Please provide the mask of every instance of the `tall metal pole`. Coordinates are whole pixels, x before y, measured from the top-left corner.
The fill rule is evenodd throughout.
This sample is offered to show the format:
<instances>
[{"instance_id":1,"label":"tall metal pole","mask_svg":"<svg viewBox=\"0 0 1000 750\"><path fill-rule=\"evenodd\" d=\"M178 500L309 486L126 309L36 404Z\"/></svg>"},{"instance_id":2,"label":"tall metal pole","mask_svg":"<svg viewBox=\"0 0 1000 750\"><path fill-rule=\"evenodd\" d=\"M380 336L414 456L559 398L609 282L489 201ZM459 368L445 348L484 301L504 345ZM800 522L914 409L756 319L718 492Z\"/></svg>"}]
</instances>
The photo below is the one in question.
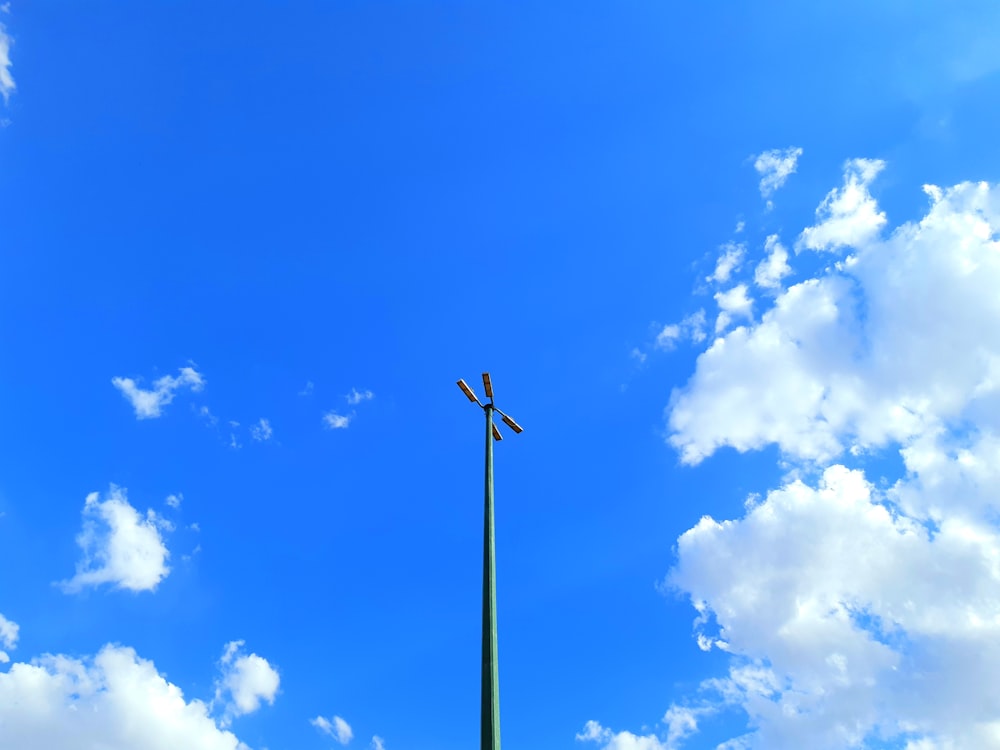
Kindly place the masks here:
<instances>
[{"instance_id":1,"label":"tall metal pole","mask_svg":"<svg viewBox=\"0 0 1000 750\"><path fill-rule=\"evenodd\" d=\"M484 533L482 648L481 701L481 750L500 750L499 702L495 579L494 497L493 476L493 407L491 402L485 406L486 424L485 507Z\"/></svg>"}]
</instances>

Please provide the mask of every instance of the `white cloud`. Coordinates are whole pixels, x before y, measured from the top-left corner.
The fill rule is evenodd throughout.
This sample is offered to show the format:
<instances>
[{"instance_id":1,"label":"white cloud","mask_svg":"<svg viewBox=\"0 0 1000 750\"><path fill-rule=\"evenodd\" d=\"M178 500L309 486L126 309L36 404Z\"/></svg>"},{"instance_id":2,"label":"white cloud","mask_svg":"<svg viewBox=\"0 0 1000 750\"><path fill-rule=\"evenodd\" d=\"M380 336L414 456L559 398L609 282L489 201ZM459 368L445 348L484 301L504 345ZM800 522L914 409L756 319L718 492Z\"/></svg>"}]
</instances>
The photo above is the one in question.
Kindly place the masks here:
<instances>
[{"instance_id":1,"label":"white cloud","mask_svg":"<svg viewBox=\"0 0 1000 750\"><path fill-rule=\"evenodd\" d=\"M341 415L334 411L329 411L323 415L323 421L328 429L346 429L349 425L351 420L351 416Z\"/></svg>"},{"instance_id":2,"label":"white cloud","mask_svg":"<svg viewBox=\"0 0 1000 750\"><path fill-rule=\"evenodd\" d=\"M170 530L170 525L150 509L143 518L128 501L125 489L112 485L106 499L102 503L97 492L90 493L86 499L82 515L84 519L83 528L76 540L84 555L77 564L75 577L60 584L66 592L76 592L87 586L98 586L105 583L133 591L153 591L171 570L167 565L169 555L160 530Z\"/></svg>"},{"instance_id":3,"label":"white cloud","mask_svg":"<svg viewBox=\"0 0 1000 750\"><path fill-rule=\"evenodd\" d=\"M630 353L630 357L636 360L641 364L645 363L647 359L647 354L638 348L633 348Z\"/></svg>"},{"instance_id":4,"label":"white cloud","mask_svg":"<svg viewBox=\"0 0 1000 750\"><path fill-rule=\"evenodd\" d=\"M272 437L273 431L268 419L264 418L261 418L258 423L250 427L251 437L256 441L262 442L268 440Z\"/></svg>"},{"instance_id":5,"label":"white cloud","mask_svg":"<svg viewBox=\"0 0 1000 750\"><path fill-rule=\"evenodd\" d=\"M602 727L597 721L591 720L586 723L583 732L577 734L576 739L580 741L588 741L597 743L601 745L602 750L673 750L670 746L661 741L654 735L636 735L626 731L615 733L609 729Z\"/></svg>"},{"instance_id":6,"label":"white cloud","mask_svg":"<svg viewBox=\"0 0 1000 750\"><path fill-rule=\"evenodd\" d=\"M663 722L667 729L667 746L676 746L679 742L698 731L698 722L701 716L712 711L710 709L685 707L673 705L668 710L663 718Z\"/></svg>"},{"instance_id":7,"label":"white cloud","mask_svg":"<svg viewBox=\"0 0 1000 750\"><path fill-rule=\"evenodd\" d=\"M216 684L216 701L225 703L224 726L228 725L232 717L248 714L258 710L263 700L273 705L280 683L280 676L273 666L265 659L254 653L248 655L243 652L244 640L230 642L226 645L220 663L221 676Z\"/></svg>"},{"instance_id":8,"label":"white cloud","mask_svg":"<svg viewBox=\"0 0 1000 750\"><path fill-rule=\"evenodd\" d=\"M139 658L133 649L108 644L95 657L82 659L61 655L47 655L26 663L13 663L6 672L0 672L0 719L4 747L13 750L34 748L104 748L111 750L250 750L234 734L219 727L210 715L207 704L199 700L186 701L180 688L164 679L151 661Z\"/></svg>"},{"instance_id":9,"label":"white cloud","mask_svg":"<svg viewBox=\"0 0 1000 750\"><path fill-rule=\"evenodd\" d=\"M5 103L9 101L10 95L16 90L16 85L11 73L12 63L10 57L10 51L13 41L10 35L8 34L4 25L0 23L0 93L3 96Z\"/></svg>"},{"instance_id":10,"label":"white cloud","mask_svg":"<svg viewBox=\"0 0 1000 750\"><path fill-rule=\"evenodd\" d=\"M1000 189L967 182L945 191L927 187L934 203L922 220L901 226L884 241L870 235L841 266L783 290L755 326L738 328L716 341L699 357L693 378L675 394L670 414L671 440L686 462L695 463L725 444L744 452L774 442L790 457L827 462L851 446L865 450L930 434L946 422L990 415L992 429L1000 430L1000 262L994 235L1000 228Z\"/></svg>"},{"instance_id":11,"label":"white cloud","mask_svg":"<svg viewBox=\"0 0 1000 750\"><path fill-rule=\"evenodd\" d=\"M353 732L349 724L342 718L338 716L334 716L329 720L320 715L310 720L311 724L325 734L332 737L338 742L343 745L348 744L353 737ZM374 737L372 743L373 747L381 746L381 738ZM378 745L375 744L378 739Z\"/></svg>"},{"instance_id":12,"label":"white cloud","mask_svg":"<svg viewBox=\"0 0 1000 750\"><path fill-rule=\"evenodd\" d=\"M656 346L661 349L672 349L680 340L690 340L696 343L704 341L707 335L705 331L706 323L705 311L701 309L683 319L680 323L666 325L656 337Z\"/></svg>"},{"instance_id":13,"label":"white cloud","mask_svg":"<svg viewBox=\"0 0 1000 750\"><path fill-rule=\"evenodd\" d=\"M157 418L161 415L162 409L172 401L176 392L180 389L186 387L196 392L202 390L205 382L201 374L191 367L181 367L178 376L164 376L154 381L152 389L144 389L137 385L136 381L130 378L116 377L112 378L112 383L133 406L137 419Z\"/></svg>"},{"instance_id":14,"label":"white cloud","mask_svg":"<svg viewBox=\"0 0 1000 750\"><path fill-rule=\"evenodd\" d=\"M165 503L170 507L178 510L183 500L183 493L175 493L167 496Z\"/></svg>"},{"instance_id":15,"label":"white cloud","mask_svg":"<svg viewBox=\"0 0 1000 750\"><path fill-rule=\"evenodd\" d=\"M204 419L209 426L216 426L218 423L218 418L210 412L210 408L204 405L197 409L198 415Z\"/></svg>"},{"instance_id":16,"label":"white cloud","mask_svg":"<svg viewBox=\"0 0 1000 750\"><path fill-rule=\"evenodd\" d=\"M742 519L720 521L706 517L681 537L671 583L689 595L697 611L696 636L702 649L718 648L732 656L728 674L704 682L695 711L737 707L747 714L747 731L719 747L836 750L877 741L916 750L1000 747L1000 692L992 689L1000 664L1000 278L1000 187L967 182L948 189L925 187L932 204L924 217L883 236L884 215L866 190L882 163L857 160L848 163L843 189L826 196L817 226L802 235L801 246L820 250L848 245L850 252L840 263L777 293L758 320L714 340L700 356L688 384L674 393L668 411L672 442L686 463L698 463L726 445L743 452L777 444L792 475L762 500L749 497ZM877 490L862 472L839 465L847 459L888 448L899 452L904 468ZM676 714L678 732L686 726L684 714Z\"/></svg>"},{"instance_id":17,"label":"white cloud","mask_svg":"<svg viewBox=\"0 0 1000 750\"><path fill-rule=\"evenodd\" d=\"M744 245L736 243L728 243L722 247L722 251L717 260L713 274L707 277L705 281L724 283L729 280L733 271L739 268L745 255L746 249Z\"/></svg>"},{"instance_id":18,"label":"white cloud","mask_svg":"<svg viewBox=\"0 0 1000 750\"><path fill-rule=\"evenodd\" d=\"M14 622L6 618L0 613L0 646L3 646L0 650L0 663L9 663L9 655L2 649L6 649L15 650L19 635L19 626Z\"/></svg>"},{"instance_id":19,"label":"white cloud","mask_svg":"<svg viewBox=\"0 0 1000 750\"><path fill-rule=\"evenodd\" d=\"M363 401L370 400L375 397L371 390L358 391L357 389L352 388L351 392L345 397L349 405L356 405Z\"/></svg>"},{"instance_id":20,"label":"white cloud","mask_svg":"<svg viewBox=\"0 0 1000 750\"><path fill-rule=\"evenodd\" d=\"M706 517L678 541L679 562L670 580L714 613L720 637L739 658L729 676L712 684L723 700L743 707L758 730L753 747L834 749L858 746L875 731L891 737L908 731L949 738L961 747L986 747L971 742L973 737L1000 739L989 726L1000 714L1000 693L986 689L1000 665L1000 536L989 524L945 519L933 534L915 519L894 512L876 497L861 472L833 465L815 488L796 480L771 493L740 521L719 522ZM766 655L766 665L753 660Z\"/></svg>"},{"instance_id":21,"label":"white cloud","mask_svg":"<svg viewBox=\"0 0 1000 750\"><path fill-rule=\"evenodd\" d=\"M763 152L755 158L754 168L761 176L759 187L762 197L769 198L780 188L784 185L790 175L795 173L798 159L804 151L800 148L793 147L784 149L776 149Z\"/></svg>"},{"instance_id":22,"label":"white cloud","mask_svg":"<svg viewBox=\"0 0 1000 750\"><path fill-rule=\"evenodd\" d=\"M716 333L721 333L735 318L741 318L752 320L752 310L753 300L747 296L748 288L746 284L740 284L724 292L715 293L714 297L720 309L715 326Z\"/></svg>"},{"instance_id":23,"label":"white cloud","mask_svg":"<svg viewBox=\"0 0 1000 750\"><path fill-rule=\"evenodd\" d=\"M798 243L799 247L815 250L835 250L846 246L855 247L862 245L875 238L887 221L884 212L879 211L877 203L868 190L870 184L886 165L882 160L852 159L845 164L844 183L842 187L830 191L816 211L817 224L802 231Z\"/></svg>"},{"instance_id":24,"label":"white cloud","mask_svg":"<svg viewBox=\"0 0 1000 750\"><path fill-rule=\"evenodd\" d=\"M759 263L755 270L754 280L757 285L763 288L772 290L781 288L781 280L792 272L788 262L789 255L787 250L780 241L778 235L771 235L766 238L765 244L766 258Z\"/></svg>"},{"instance_id":25,"label":"white cloud","mask_svg":"<svg viewBox=\"0 0 1000 750\"><path fill-rule=\"evenodd\" d=\"M370 745L370 750L385 750L384 739L376 735L377 736L373 736Z\"/></svg>"},{"instance_id":26,"label":"white cloud","mask_svg":"<svg viewBox=\"0 0 1000 750\"><path fill-rule=\"evenodd\" d=\"M314 390L314 383L308 380L303 389L298 392L298 396L308 396L313 394Z\"/></svg>"}]
</instances>

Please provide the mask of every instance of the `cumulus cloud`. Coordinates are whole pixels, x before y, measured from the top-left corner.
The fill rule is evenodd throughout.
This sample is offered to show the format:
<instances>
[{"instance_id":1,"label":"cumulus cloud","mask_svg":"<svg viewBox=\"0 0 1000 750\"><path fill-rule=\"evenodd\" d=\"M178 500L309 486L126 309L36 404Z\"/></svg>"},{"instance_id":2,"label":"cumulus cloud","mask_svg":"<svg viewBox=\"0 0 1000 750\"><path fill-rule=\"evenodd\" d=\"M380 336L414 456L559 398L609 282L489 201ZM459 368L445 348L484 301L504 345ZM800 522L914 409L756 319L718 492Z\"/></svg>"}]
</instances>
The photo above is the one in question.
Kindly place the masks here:
<instances>
[{"instance_id":1,"label":"cumulus cloud","mask_svg":"<svg viewBox=\"0 0 1000 750\"><path fill-rule=\"evenodd\" d=\"M193 367L181 367L177 376L164 376L154 381L152 389L142 389L133 378L121 377L112 377L112 383L133 406L137 420L161 417L163 407L171 403L177 391L185 387L196 392L202 390L205 380Z\"/></svg>"},{"instance_id":2,"label":"cumulus cloud","mask_svg":"<svg viewBox=\"0 0 1000 750\"><path fill-rule=\"evenodd\" d=\"M753 747L830 749L859 746L876 732L889 737L916 732L949 738L961 747L988 747L1000 740L1000 692L985 690L1000 662L1000 536L992 525L946 517L933 532L918 520L892 511L859 472L837 465L826 469L816 487L796 480L773 492L741 520L720 522L706 517L678 540L679 561L670 581L714 613L719 632L711 637L740 658L729 676L711 685L725 701L743 706L757 731Z\"/></svg>"},{"instance_id":3,"label":"cumulus cloud","mask_svg":"<svg viewBox=\"0 0 1000 750\"><path fill-rule=\"evenodd\" d=\"M924 187L931 204L924 216L883 235L885 217L866 188L883 164L855 159L845 167L844 186L825 197L816 224L800 236L801 249L845 251L841 261L786 289L778 288L760 318L716 338L699 356L689 381L674 393L668 408L669 438L685 463L700 463L725 446L744 452L776 444L790 473L777 489L747 500L745 515L732 521L705 517L677 541L678 561L667 581L692 599L698 646L730 655L728 672L704 682L693 704L674 713L676 732L695 732L700 719L717 710L739 708L747 716L747 730L719 747L834 750L878 743L915 750L1000 747L1000 692L992 689L1000 660L1000 327L1000 187L966 182L950 188ZM878 485L850 463L855 457L898 450L903 469ZM586 733L608 746L620 736L596 725ZM668 742L666 729L655 741Z\"/></svg>"},{"instance_id":4,"label":"cumulus cloud","mask_svg":"<svg viewBox=\"0 0 1000 750\"><path fill-rule=\"evenodd\" d=\"M13 41L3 24L0 24L0 95L2 95L5 102L8 102L11 95L16 90L16 85L11 72L12 63L10 57L10 52Z\"/></svg>"},{"instance_id":5,"label":"cumulus cloud","mask_svg":"<svg viewBox=\"0 0 1000 750\"><path fill-rule=\"evenodd\" d=\"M927 187L933 205L921 220L903 225L883 241L870 234L839 267L785 289L754 326L739 328L718 339L699 357L693 378L675 394L670 412L671 440L687 463L696 463L724 444L745 452L773 443L791 457L827 462L849 447L861 451L932 434L946 423L987 414L1000 430L1000 425L1000 311L1000 258L994 236L1000 227L1000 188L966 183L944 191Z\"/></svg>"},{"instance_id":6,"label":"cumulus cloud","mask_svg":"<svg viewBox=\"0 0 1000 750\"><path fill-rule=\"evenodd\" d=\"M370 745L370 750L385 750L384 739L376 735L372 737Z\"/></svg>"},{"instance_id":7,"label":"cumulus cloud","mask_svg":"<svg viewBox=\"0 0 1000 750\"><path fill-rule=\"evenodd\" d=\"M153 591L170 572L167 562L170 555L160 532L171 528L169 523L161 518L150 508L143 517L128 501L126 490L112 485L105 500L101 502L99 493L93 492L87 496L83 511L83 529L76 539L84 555L76 567L76 573L73 578L60 584L66 592L75 592L89 586L97 586L107 583L119 588L134 591Z\"/></svg>"},{"instance_id":8,"label":"cumulus cloud","mask_svg":"<svg viewBox=\"0 0 1000 750\"><path fill-rule=\"evenodd\" d=\"M233 717L249 714L259 709L262 701L273 705L280 683L280 676L274 667L264 658L254 653L247 654L243 652L244 641L240 640L228 643L220 660L221 675L216 684L215 701L225 705L225 712L222 722L225 727Z\"/></svg>"},{"instance_id":9,"label":"cumulus cloud","mask_svg":"<svg viewBox=\"0 0 1000 750\"><path fill-rule=\"evenodd\" d=\"M165 502L168 506L174 509L179 509L181 504L183 500L183 493L175 493L167 496Z\"/></svg>"},{"instance_id":10,"label":"cumulus cloud","mask_svg":"<svg viewBox=\"0 0 1000 750\"><path fill-rule=\"evenodd\" d=\"M0 648L0 663L5 663L9 662L9 656L3 649L13 650L16 646L19 636L19 626L14 622L6 618L0 613Z\"/></svg>"},{"instance_id":11,"label":"cumulus cloud","mask_svg":"<svg viewBox=\"0 0 1000 750\"><path fill-rule=\"evenodd\" d=\"M251 426L250 429L251 437L256 441L261 442L269 440L272 437L273 431L268 419L262 417L257 424Z\"/></svg>"},{"instance_id":12,"label":"cumulus cloud","mask_svg":"<svg viewBox=\"0 0 1000 750\"><path fill-rule=\"evenodd\" d=\"M717 293L713 296L719 306L720 312L716 320L715 329L716 333L723 331L734 319L741 318L752 321L752 310L753 300L747 295L748 289L747 284L740 284L726 291Z\"/></svg>"},{"instance_id":13,"label":"cumulus cloud","mask_svg":"<svg viewBox=\"0 0 1000 750\"><path fill-rule=\"evenodd\" d=\"M766 238L765 244L766 258L759 263L755 269L754 280L758 286L769 290L780 289L783 278L792 272L788 262L789 255L787 250L780 241L778 235L771 235Z\"/></svg>"},{"instance_id":14,"label":"cumulus cloud","mask_svg":"<svg viewBox=\"0 0 1000 750\"><path fill-rule=\"evenodd\" d=\"M739 268L745 255L746 249L744 245L736 243L728 243L722 247L722 251L717 259L715 268L713 272L710 276L706 277L706 281L724 283L730 279L733 271Z\"/></svg>"},{"instance_id":15,"label":"cumulus cloud","mask_svg":"<svg viewBox=\"0 0 1000 750\"><path fill-rule=\"evenodd\" d=\"M355 388L352 388L351 392L345 397L349 405L357 405L363 401L370 400L374 397L373 391L369 390L360 391Z\"/></svg>"},{"instance_id":16,"label":"cumulus cloud","mask_svg":"<svg viewBox=\"0 0 1000 750\"><path fill-rule=\"evenodd\" d=\"M755 158L754 168L761 176L759 187L762 197L769 198L780 188L784 185L790 175L796 172L798 158L802 155L803 149L796 147L782 149L776 149L763 152Z\"/></svg>"},{"instance_id":17,"label":"cumulus cloud","mask_svg":"<svg viewBox=\"0 0 1000 750\"><path fill-rule=\"evenodd\" d=\"M887 222L886 215L878 209L877 203L869 191L869 186L886 165L882 160L854 159L846 162L843 187L830 191L816 211L817 222L814 226L804 229L799 238L799 247L814 250L834 250L848 246L857 247L872 240Z\"/></svg>"},{"instance_id":18,"label":"cumulus cloud","mask_svg":"<svg viewBox=\"0 0 1000 750\"><path fill-rule=\"evenodd\" d=\"M589 720L582 731L575 736L578 741L586 741L598 743L603 750L672 750L669 745L664 743L655 735L636 735L626 731L615 733L600 725L597 721Z\"/></svg>"},{"instance_id":19,"label":"cumulus cloud","mask_svg":"<svg viewBox=\"0 0 1000 750\"><path fill-rule=\"evenodd\" d=\"M323 415L323 422L328 429L346 429L349 425L351 420L351 416L338 414L336 411L329 411Z\"/></svg>"},{"instance_id":20,"label":"cumulus cloud","mask_svg":"<svg viewBox=\"0 0 1000 750\"><path fill-rule=\"evenodd\" d=\"M351 727L344 719L339 716L334 716L329 720L320 715L310 720L311 724L323 733L333 738L342 745L348 744L353 739L353 732ZM382 743L381 738L375 737L372 742L373 747L381 747Z\"/></svg>"},{"instance_id":21,"label":"cumulus cloud","mask_svg":"<svg viewBox=\"0 0 1000 750\"><path fill-rule=\"evenodd\" d=\"M26 663L13 663L6 672L0 672L0 721L4 747L16 750L31 748L107 748L137 750L250 750L234 734L220 727L211 716L207 705L198 699L186 701L181 689L164 678L151 661L140 658L133 649L108 644L95 657L79 658L62 655L47 655Z\"/></svg>"}]
</instances>

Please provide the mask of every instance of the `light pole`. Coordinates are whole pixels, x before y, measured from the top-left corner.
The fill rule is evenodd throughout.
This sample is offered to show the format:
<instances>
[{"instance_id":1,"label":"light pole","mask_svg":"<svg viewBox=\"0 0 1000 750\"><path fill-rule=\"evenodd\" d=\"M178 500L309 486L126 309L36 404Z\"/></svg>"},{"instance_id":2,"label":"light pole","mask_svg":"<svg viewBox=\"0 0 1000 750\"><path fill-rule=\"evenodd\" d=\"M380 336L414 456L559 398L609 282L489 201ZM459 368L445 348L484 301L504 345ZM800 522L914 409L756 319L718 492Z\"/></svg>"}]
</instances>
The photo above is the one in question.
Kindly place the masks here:
<instances>
[{"instance_id":1,"label":"light pole","mask_svg":"<svg viewBox=\"0 0 1000 750\"><path fill-rule=\"evenodd\" d=\"M522 433L522 429L514 420L496 407L493 402L493 389L489 373L482 373L483 384L489 403L483 404L464 380L458 380L457 384L466 396L484 410L486 418L485 496L482 634L481 693L481 750L500 750L499 700L498 681L496 604L495 581L494 487L493 482L493 442L502 440L502 436L493 420L493 411L501 415L502 421L516 433Z\"/></svg>"}]
</instances>

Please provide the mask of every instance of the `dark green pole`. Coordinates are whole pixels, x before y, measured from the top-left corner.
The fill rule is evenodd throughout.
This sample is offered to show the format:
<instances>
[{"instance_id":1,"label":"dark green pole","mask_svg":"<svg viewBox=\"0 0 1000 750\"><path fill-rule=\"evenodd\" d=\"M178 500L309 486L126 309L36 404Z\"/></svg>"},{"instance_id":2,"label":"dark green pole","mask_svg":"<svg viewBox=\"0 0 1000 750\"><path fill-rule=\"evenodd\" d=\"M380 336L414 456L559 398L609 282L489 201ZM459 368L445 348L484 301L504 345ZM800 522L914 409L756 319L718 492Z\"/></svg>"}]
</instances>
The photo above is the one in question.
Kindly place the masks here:
<instances>
[{"instance_id":1,"label":"dark green pole","mask_svg":"<svg viewBox=\"0 0 1000 750\"><path fill-rule=\"evenodd\" d=\"M498 672L495 573L493 458L493 403L485 406L486 420L485 516L484 525L483 602L482 635L481 716L481 750L500 750Z\"/></svg>"}]
</instances>

